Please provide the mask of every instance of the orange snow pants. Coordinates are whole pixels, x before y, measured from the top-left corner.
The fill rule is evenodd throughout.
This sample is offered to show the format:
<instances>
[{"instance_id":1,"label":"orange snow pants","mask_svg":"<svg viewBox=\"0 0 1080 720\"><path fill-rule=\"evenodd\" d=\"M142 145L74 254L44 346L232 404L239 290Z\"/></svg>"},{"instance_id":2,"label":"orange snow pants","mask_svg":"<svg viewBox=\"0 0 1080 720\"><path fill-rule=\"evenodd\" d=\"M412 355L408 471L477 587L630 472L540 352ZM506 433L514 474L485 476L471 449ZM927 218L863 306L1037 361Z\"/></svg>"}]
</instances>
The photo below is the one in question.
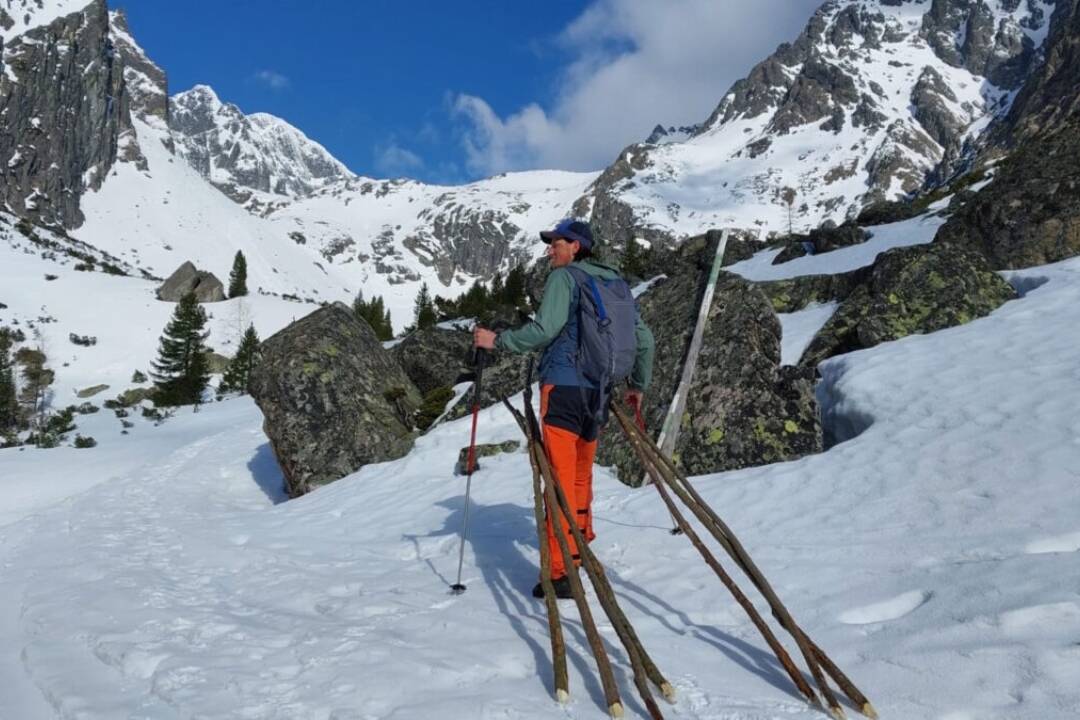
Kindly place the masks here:
<instances>
[{"instance_id":1,"label":"orange snow pants","mask_svg":"<svg viewBox=\"0 0 1080 720\"><path fill-rule=\"evenodd\" d=\"M594 538L591 508L592 494L592 470L598 442L596 429L581 415L582 403L579 389L575 387L542 385L540 397L540 412L546 454L575 518L578 527L588 542ZM567 570L554 530L552 518L559 518L559 530L567 540L575 565L580 566L580 558L576 544L562 513L558 508L548 507L546 528L552 568L552 578L557 579L565 575ZM558 391L553 399L552 393L557 387Z\"/></svg>"}]
</instances>

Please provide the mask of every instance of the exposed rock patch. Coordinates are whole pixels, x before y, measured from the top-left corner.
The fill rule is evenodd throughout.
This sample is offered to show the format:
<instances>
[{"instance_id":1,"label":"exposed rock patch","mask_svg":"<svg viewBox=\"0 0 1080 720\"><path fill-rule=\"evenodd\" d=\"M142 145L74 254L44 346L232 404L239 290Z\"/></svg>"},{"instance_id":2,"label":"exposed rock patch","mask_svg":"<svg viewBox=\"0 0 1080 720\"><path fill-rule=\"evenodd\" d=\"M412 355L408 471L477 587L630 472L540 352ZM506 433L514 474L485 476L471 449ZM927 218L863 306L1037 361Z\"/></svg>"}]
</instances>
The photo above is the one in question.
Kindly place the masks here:
<instances>
[{"instance_id":1,"label":"exposed rock patch","mask_svg":"<svg viewBox=\"0 0 1080 720\"><path fill-rule=\"evenodd\" d=\"M675 451L683 470L693 475L787 460L822 450L822 439L810 372L795 368L780 368L780 324L767 299L754 285L730 273L721 273ZM649 434L656 437L680 377L718 237L713 233L690 242L679 250L684 270L657 284L640 298L642 314L657 339L653 384L646 396L644 415ZM609 427L601 444L597 462L616 465L621 481L635 485L643 475L622 433Z\"/></svg>"},{"instance_id":2,"label":"exposed rock patch","mask_svg":"<svg viewBox=\"0 0 1080 720\"><path fill-rule=\"evenodd\" d=\"M961 324L986 315L1016 295L1012 287L991 270L984 257L978 253L955 246L933 244L893 249L880 255L873 265L865 282L853 289L835 313L810 343L799 362L801 366L812 368L828 357L873 346L913 334L927 333Z\"/></svg>"}]
</instances>

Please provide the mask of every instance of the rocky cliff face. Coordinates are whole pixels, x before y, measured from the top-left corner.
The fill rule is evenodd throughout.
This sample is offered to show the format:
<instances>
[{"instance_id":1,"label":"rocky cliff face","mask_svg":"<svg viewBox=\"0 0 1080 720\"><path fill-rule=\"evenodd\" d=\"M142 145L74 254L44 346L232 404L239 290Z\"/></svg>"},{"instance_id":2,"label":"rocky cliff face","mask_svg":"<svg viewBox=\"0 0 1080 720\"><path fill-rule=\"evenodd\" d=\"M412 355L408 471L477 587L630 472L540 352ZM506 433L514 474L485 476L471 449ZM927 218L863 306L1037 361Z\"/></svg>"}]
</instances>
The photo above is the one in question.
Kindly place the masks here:
<instances>
[{"instance_id":1,"label":"rocky cliff face","mask_svg":"<svg viewBox=\"0 0 1080 720\"><path fill-rule=\"evenodd\" d=\"M247 202L257 192L292 198L307 194L331 181L351 176L350 172L321 146L287 123L273 116L261 113L246 115L234 105L222 102L209 86L199 85L172 97L169 120L180 154L214 185L238 202Z\"/></svg>"},{"instance_id":2,"label":"rocky cliff face","mask_svg":"<svg viewBox=\"0 0 1080 720\"><path fill-rule=\"evenodd\" d=\"M985 155L1009 153L994 169L991 183L962 206L940 230L934 242L971 246L986 255L995 269L1028 267L1058 261L1080 253L1080 114L1080 0L1063 0L1057 5L1045 53L1046 59L1020 93L1009 114L992 133L995 143Z\"/></svg>"},{"instance_id":3,"label":"rocky cliff face","mask_svg":"<svg viewBox=\"0 0 1080 720\"><path fill-rule=\"evenodd\" d=\"M59 16L44 24L34 25L33 9L51 13L48 17L73 9L55 3L49 6L9 0L6 12L0 7L0 26L4 27L0 84L0 162L2 199L13 212L42 223L76 228L83 220L78 201L85 188L98 189L117 156L121 135L131 129L124 63L113 41L104 0L95 0L82 8Z\"/></svg>"},{"instance_id":4,"label":"rocky cliff face","mask_svg":"<svg viewBox=\"0 0 1080 720\"><path fill-rule=\"evenodd\" d=\"M694 137L685 143L639 144L626 149L575 207L590 212L602 235L620 246L631 237L678 240L717 226L786 228L789 211L798 230L812 229L828 218L841 222L872 202L903 197L932 180L948 176L973 154L988 123L1008 111L1010 100L1038 62L1053 3L1036 0L834 0L823 4L794 43L784 44L735 83Z\"/></svg>"}]
</instances>

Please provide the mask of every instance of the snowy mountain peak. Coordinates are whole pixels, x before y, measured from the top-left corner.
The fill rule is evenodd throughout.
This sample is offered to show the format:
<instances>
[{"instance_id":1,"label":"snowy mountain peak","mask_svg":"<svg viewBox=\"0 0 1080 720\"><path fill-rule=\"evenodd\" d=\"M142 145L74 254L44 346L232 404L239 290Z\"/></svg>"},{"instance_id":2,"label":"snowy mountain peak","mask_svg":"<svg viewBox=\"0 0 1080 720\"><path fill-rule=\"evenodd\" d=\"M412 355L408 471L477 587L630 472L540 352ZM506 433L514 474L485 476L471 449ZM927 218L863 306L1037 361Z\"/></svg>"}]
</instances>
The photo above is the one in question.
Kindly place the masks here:
<instances>
[{"instance_id":1,"label":"snowy mountain peak","mask_svg":"<svg viewBox=\"0 0 1080 720\"><path fill-rule=\"evenodd\" d=\"M1039 61L1041 45L1047 36L1055 3L1044 0L830 0L817 10L797 39L781 46L731 87L698 133L686 141L630 146L601 177L592 192L593 215L606 235L620 244L635 236L677 239L726 225L787 231L789 220L796 229L816 226L827 219L843 221L871 202L905 196L920 189L928 180L949 176L969 158L988 126L1007 111L1015 93Z\"/></svg>"},{"instance_id":2,"label":"snowy mountain peak","mask_svg":"<svg viewBox=\"0 0 1080 720\"><path fill-rule=\"evenodd\" d=\"M222 102L213 89L206 85L197 85L191 89L172 96L169 121L179 152L200 173L238 203L247 203L254 198L259 207L271 201L289 199L307 195L329 182L351 177L352 173L322 146L282 119L263 113L245 115L236 105Z\"/></svg>"}]
</instances>

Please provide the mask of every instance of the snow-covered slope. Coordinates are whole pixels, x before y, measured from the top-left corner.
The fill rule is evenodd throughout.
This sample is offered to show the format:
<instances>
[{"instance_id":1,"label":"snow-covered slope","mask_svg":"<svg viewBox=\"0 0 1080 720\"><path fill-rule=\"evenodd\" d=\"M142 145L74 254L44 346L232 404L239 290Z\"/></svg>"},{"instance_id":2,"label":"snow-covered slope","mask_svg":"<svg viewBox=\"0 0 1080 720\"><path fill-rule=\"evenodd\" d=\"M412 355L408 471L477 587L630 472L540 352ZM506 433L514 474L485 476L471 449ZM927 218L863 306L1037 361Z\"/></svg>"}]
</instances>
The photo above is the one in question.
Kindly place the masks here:
<instances>
[{"instance_id":1,"label":"snow-covered slope","mask_svg":"<svg viewBox=\"0 0 1080 720\"><path fill-rule=\"evenodd\" d=\"M962 0L836 0L823 4L794 43L785 44L734 85L699 132L686 142L634 145L624 151L591 191L590 206L612 233L620 236L630 224L636 233L681 238L729 225L786 232L789 220L801 232L831 218L839 223L873 200L894 199L918 189L930 176L948 176L995 117L1002 116L1035 62L1048 30L1054 2L1001 0L972 3Z\"/></svg>"},{"instance_id":2,"label":"snow-covered slope","mask_svg":"<svg viewBox=\"0 0 1080 720\"><path fill-rule=\"evenodd\" d=\"M94 450L0 450L0 684L0 717L23 720L143 718L603 718L607 712L573 604L561 603L569 645L571 705L561 708L551 697L551 663L543 605L528 595L538 563L527 457L519 452L489 458L474 478L462 597L446 594L456 572L464 483L450 468L469 434L468 418L440 426L399 461L372 466L300 499L280 505L280 477L251 400L238 398L178 415L158 428L140 418L127 436L107 413L86 417L80 430L100 441ZM844 443L799 461L697 478L696 486L740 537L799 621L870 697L883 718L1066 720L1080 711L1080 605L1075 590L1080 582L1080 434L1074 329L1080 322L1080 259L1008 274L1024 296L967 325L831 359L821 366L827 421L852 430ZM627 489L598 469L595 505L598 552L624 609L679 697L664 716L697 720L826 717L801 702L757 633L684 538L669 535L669 518L651 488ZM601 621L629 717L645 716L611 626ZM520 438L505 410L494 406L479 415L479 442ZM53 489L48 497L9 491L33 486Z\"/></svg>"}]
</instances>

